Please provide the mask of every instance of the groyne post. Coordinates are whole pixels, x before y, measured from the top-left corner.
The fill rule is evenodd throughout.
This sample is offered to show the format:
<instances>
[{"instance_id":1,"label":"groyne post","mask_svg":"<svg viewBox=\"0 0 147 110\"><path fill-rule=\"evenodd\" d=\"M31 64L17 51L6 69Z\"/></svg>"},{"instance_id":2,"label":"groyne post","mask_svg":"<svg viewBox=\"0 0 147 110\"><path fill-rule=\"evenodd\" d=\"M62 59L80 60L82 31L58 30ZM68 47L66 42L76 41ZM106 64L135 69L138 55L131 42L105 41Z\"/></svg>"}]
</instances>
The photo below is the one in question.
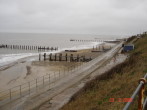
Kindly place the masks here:
<instances>
[{"instance_id":1,"label":"groyne post","mask_svg":"<svg viewBox=\"0 0 147 110\"><path fill-rule=\"evenodd\" d=\"M67 52L65 56L66 62L67 60Z\"/></svg>"},{"instance_id":2,"label":"groyne post","mask_svg":"<svg viewBox=\"0 0 147 110\"><path fill-rule=\"evenodd\" d=\"M46 59L46 53L44 53L44 62Z\"/></svg>"},{"instance_id":3,"label":"groyne post","mask_svg":"<svg viewBox=\"0 0 147 110\"><path fill-rule=\"evenodd\" d=\"M70 58L70 62L74 61L73 60L73 54L71 54Z\"/></svg>"},{"instance_id":4,"label":"groyne post","mask_svg":"<svg viewBox=\"0 0 147 110\"><path fill-rule=\"evenodd\" d=\"M53 51L53 47L51 47L51 51Z\"/></svg>"},{"instance_id":5,"label":"groyne post","mask_svg":"<svg viewBox=\"0 0 147 110\"><path fill-rule=\"evenodd\" d=\"M59 61L62 61L62 54L59 54Z\"/></svg>"},{"instance_id":6,"label":"groyne post","mask_svg":"<svg viewBox=\"0 0 147 110\"><path fill-rule=\"evenodd\" d=\"M83 56L83 62L85 62L85 56Z\"/></svg>"},{"instance_id":7,"label":"groyne post","mask_svg":"<svg viewBox=\"0 0 147 110\"><path fill-rule=\"evenodd\" d=\"M104 44L102 47L103 50L105 50Z\"/></svg>"},{"instance_id":8,"label":"groyne post","mask_svg":"<svg viewBox=\"0 0 147 110\"><path fill-rule=\"evenodd\" d=\"M79 53L77 56L77 62L79 62Z\"/></svg>"},{"instance_id":9,"label":"groyne post","mask_svg":"<svg viewBox=\"0 0 147 110\"><path fill-rule=\"evenodd\" d=\"M50 57L49 60L52 61L52 53L50 53Z\"/></svg>"},{"instance_id":10,"label":"groyne post","mask_svg":"<svg viewBox=\"0 0 147 110\"><path fill-rule=\"evenodd\" d=\"M55 61L57 61L57 54L55 54Z\"/></svg>"},{"instance_id":11,"label":"groyne post","mask_svg":"<svg viewBox=\"0 0 147 110\"><path fill-rule=\"evenodd\" d=\"M39 61L41 61L41 54L39 54Z\"/></svg>"}]
</instances>

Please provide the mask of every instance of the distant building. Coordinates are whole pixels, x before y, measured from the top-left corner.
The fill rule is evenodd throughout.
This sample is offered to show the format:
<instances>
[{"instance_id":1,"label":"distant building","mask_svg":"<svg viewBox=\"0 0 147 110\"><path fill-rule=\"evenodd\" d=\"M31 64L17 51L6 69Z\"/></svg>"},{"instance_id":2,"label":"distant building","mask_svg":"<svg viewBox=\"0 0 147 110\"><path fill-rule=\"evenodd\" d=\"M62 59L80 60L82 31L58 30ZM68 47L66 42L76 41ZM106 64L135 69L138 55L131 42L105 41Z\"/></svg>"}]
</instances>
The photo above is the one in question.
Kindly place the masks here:
<instances>
[{"instance_id":1,"label":"distant building","mask_svg":"<svg viewBox=\"0 0 147 110\"><path fill-rule=\"evenodd\" d=\"M133 50L134 50L134 45L132 44L127 44L129 45L124 45L123 47L123 51L127 52Z\"/></svg>"}]
</instances>

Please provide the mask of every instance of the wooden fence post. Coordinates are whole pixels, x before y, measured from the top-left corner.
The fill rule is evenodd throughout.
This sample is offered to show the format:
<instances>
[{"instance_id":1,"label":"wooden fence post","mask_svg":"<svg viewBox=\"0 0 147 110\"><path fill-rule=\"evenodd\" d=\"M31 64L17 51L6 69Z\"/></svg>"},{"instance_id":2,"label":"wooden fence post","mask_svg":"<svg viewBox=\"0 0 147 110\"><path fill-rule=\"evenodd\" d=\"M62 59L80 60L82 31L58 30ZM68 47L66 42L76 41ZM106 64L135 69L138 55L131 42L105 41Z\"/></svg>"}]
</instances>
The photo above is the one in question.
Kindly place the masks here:
<instances>
[{"instance_id":1,"label":"wooden fence post","mask_svg":"<svg viewBox=\"0 0 147 110\"><path fill-rule=\"evenodd\" d=\"M28 82L29 90L29 96L30 94L30 82Z\"/></svg>"},{"instance_id":2,"label":"wooden fence post","mask_svg":"<svg viewBox=\"0 0 147 110\"><path fill-rule=\"evenodd\" d=\"M60 78L60 69L59 71L59 80Z\"/></svg>"},{"instance_id":3,"label":"wooden fence post","mask_svg":"<svg viewBox=\"0 0 147 110\"><path fill-rule=\"evenodd\" d=\"M64 77L65 75L65 67L64 69Z\"/></svg>"},{"instance_id":4,"label":"wooden fence post","mask_svg":"<svg viewBox=\"0 0 147 110\"><path fill-rule=\"evenodd\" d=\"M50 73L49 75L49 89L50 87Z\"/></svg>"},{"instance_id":5,"label":"wooden fence post","mask_svg":"<svg viewBox=\"0 0 147 110\"><path fill-rule=\"evenodd\" d=\"M54 71L54 77L56 81L56 76Z\"/></svg>"},{"instance_id":6,"label":"wooden fence post","mask_svg":"<svg viewBox=\"0 0 147 110\"><path fill-rule=\"evenodd\" d=\"M50 82L50 73L49 75L49 84Z\"/></svg>"},{"instance_id":7,"label":"wooden fence post","mask_svg":"<svg viewBox=\"0 0 147 110\"><path fill-rule=\"evenodd\" d=\"M43 77L43 87L44 85L44 75Z\"/></svg>"},{"instance_id":8,"label":"wooden fence post","mask_svg":"<svg viewBox=\"0 0 147 110\"><path fill-rule=\"evenodd\" d=\"M10 102L12 98L11 89L9 90L10 98Z\"/></svg>"},{"instance_id":9,"label":"wooden fence post","mask_svg":"<svg viewBox=\"0 0 147 110\"><path fill-rule=\"evenodd\" d=\"M20 87L20 98L22 96L21 89L21 84Z\"/></svg>"},{"instance_id":10,"label":"wooden fence post","mask_svg":"<svg viewBox=\"0 0 147 110\"><path fill-rule=\"evenodd\" d=\"M37 77L36 80L36 90L38 85L37 84Z\"/></svg>"}]
</instances>

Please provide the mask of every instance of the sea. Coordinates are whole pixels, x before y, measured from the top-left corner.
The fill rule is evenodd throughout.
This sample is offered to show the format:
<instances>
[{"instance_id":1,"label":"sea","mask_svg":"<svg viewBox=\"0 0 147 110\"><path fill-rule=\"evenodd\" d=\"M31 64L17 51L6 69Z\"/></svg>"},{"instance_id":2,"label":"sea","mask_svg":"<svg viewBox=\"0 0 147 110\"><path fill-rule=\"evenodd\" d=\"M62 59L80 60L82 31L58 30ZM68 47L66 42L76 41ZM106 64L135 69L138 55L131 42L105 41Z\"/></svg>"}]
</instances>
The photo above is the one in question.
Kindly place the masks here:
<instances>
[{"instance_id":1,"label":"sea","mask_svg":"<svg viewBox=\"0 0 147 110\"><path fill-rule=\"evenodd\" d=\"M0 33L0 45L4 44L11 45L18 45L33 46L37 46L54 47L58 47L58 51L46 51L46 53L57 53L66 50L77 50L93 48L93 46L99 45L100 44L104 42L102 41L109 40L113 40L120 39L120 36L114 35L99 35L81 34L58 34L40 33ZM31 56L37 56L40 52L40 51L36 50L26 50L14 49L10 49L0 48L0 67L2 67L14 62L18 61L18 60L30 57L29 61L30 60L36 60ZM73 39L76 41L71 41L69 40ZM45 53L43 52L41 52L41 53Z\"/></svg>"}]
</instances>

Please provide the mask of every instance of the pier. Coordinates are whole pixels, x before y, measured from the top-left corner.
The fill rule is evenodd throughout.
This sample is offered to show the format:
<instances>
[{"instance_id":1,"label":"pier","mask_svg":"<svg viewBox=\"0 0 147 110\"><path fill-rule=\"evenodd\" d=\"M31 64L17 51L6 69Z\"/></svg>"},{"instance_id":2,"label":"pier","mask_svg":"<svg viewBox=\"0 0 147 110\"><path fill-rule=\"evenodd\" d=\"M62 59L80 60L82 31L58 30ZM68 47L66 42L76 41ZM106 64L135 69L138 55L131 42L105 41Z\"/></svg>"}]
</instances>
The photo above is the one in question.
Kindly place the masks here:
<instances>
[{"instance_id":1,"label":"pier","mask_svg":"<svg viewBox=\"0 0 147 110\"><path fill-rule=\"evenodd\" d=\"M99 39L91 40L77 39L70 39L70 41L74 42L72 41L77 42L99 42L112 43L120 43L123 39L109 40L105 40Z\"/></svg>"},{"instance_id":2,"label":"pier","mask_svg":"<svg viewBox=\"0 0 147 110\"><path fill-rule=\"evenodd\" d=\"M104 42L104 40L90 40L78 39L70 39L70 41L81 42Z\"/></svg>"}]
</instances>

